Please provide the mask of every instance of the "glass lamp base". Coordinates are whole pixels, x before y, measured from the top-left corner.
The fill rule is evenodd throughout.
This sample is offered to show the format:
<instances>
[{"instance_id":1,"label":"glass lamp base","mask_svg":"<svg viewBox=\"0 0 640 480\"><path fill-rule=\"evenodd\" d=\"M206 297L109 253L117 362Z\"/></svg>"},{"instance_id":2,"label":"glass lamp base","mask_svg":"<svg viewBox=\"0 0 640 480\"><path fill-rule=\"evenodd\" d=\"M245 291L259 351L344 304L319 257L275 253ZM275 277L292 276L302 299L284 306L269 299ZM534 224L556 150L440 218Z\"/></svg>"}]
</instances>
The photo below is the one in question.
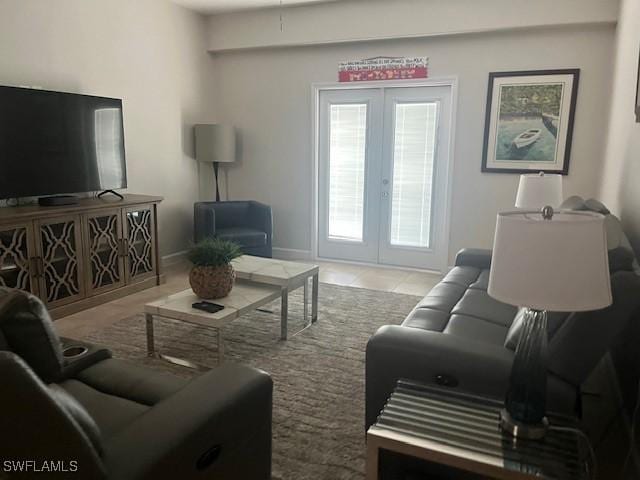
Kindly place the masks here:
<instances>
[{"instance_id":1,"label":"glass lamp base","mask_svg":"<svg viewBox=\"0 0 640 480\"><path fill-rule=\"evenodd\" d=\"M547 336L547 311L525 309L519 341L516 350L505 401L505 407L501 414L501 428L515 437L537 439L544 437L546 430L546 416L547 379L546 360Z\"/></svg>"},{"instance_id":2,"label":"glass lamp base","mask_svg":"<svg viewBox=\"0 0 640 480\"><path fill-rule=\"evenodd\" d=\"M542 439L546 434L548 427L548 422L547 417L543 417L540 423L534 424L527 424L515 421L506 409L502 409L500 413L500 425L503 431L508 433L515 438L519 438L535 440Z\"/></svg>"}]
</instances>

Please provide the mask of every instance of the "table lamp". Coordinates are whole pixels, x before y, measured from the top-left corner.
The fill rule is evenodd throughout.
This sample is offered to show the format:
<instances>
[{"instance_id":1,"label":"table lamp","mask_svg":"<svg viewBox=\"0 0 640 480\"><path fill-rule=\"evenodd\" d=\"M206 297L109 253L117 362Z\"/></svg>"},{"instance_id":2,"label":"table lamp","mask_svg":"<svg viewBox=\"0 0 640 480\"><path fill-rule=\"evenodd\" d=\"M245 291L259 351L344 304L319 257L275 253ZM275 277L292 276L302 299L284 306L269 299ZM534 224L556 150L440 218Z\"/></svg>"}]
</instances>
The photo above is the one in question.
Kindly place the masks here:
<instances>
[{"instance_id":1,"label":"table lamp","mask_svg":"<svg viewBox=\"0 0 640 480\"><path fill-rule=\"evenodd\" d=\"M517 345L501 420L501 427L515 437L536 439L544 437L548 425L546 417L547 372L546 367L547 311L568 312L597 310L608 306L612 302L604 217L596 213L563 211L555 213L548 205L540 211L521 211L498 214L488 289L489 295L502 302L525 308L521 334Z\"/></svg>"},{"instance_id":2,"label":"table lamp","mask_svg":"<svg viewBox=\"0 0 640 480\"><path fill-rule=\"evenodd\" d=\"M562 175L556 174L547 174L541 172L538 174L525 174L520 177L515 206L524 209L540 209L548 205L554 208L559 207L563 201Z\"/></svg>"},{"instance_id":3,"label":"table lamp","mask_svg":"<svg viewBox=\"0 0 640 480\"><path fill-rule=\"evenodd\" d=\"M218 173L219 163L231 163L235 161L236 151L236 144L235 131L234 127L220 124L200 124L194 126L195 138L195 142L196 160L202 162L213 163L216 194L216 201L220 201L218 181Z\"/></svg>"}]
</instances>

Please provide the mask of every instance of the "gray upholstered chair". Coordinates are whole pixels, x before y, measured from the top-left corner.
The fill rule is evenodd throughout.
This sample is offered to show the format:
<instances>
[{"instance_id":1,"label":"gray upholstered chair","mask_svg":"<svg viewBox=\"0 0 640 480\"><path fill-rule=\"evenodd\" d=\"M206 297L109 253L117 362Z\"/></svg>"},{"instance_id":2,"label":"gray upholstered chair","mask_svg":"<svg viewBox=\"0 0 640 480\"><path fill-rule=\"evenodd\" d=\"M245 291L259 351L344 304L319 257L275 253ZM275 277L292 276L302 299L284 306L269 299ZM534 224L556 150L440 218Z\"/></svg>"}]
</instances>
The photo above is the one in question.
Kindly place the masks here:
<instances>
[{"instance_id":1,"label":"gray upholstered chair","mask_svg":"<svg viewBox=\"0 0 640 480\"><path fill-rule=\"evenodd\" d=\"M42 469L42 461L56 461L70 472L54 478L115 479L210 478L215 479L270 479L272 380L264 372L237 365L226 365L205 373L190 381L113 358L107 349L57 338L45 307L38 298L24 292L0 288L0 377L2 384L0 399L0 451L4 460L33 461ZM64 343L71 343L85 353L72 359L66 358ZM33 478L29 473L19 477Z\"/></svg>"},{"instance_id":2,"label":"gray upholstered chair","mask_svg":"<svg viewBox=\"0 0 640 480\"><path fill-rule=\"evenodd\" d=\"M197 202L194 206L194 239L196 243L208 237L216 237L236 242L241 246L244 253L268 258L272 257L272 216L271 207L255 201L226 201L224 202Z\"/></svg>"},{"instance_id":3,"label":"gray upholstered chair","mask_svg":"<svg viewBox=\"0 0 640 480\"><path fill-rule=\"evenodd\" d=\"M468 249L457 254L455 266L417 305L401 325L383 326L368 341L366 356L366 427L373 423L400 377L462 390L500 399L504 398L522 322L522 310L493 299L487 292L491 258L491 251ZM566 208L591 210L605 214L613 299L613 304L603 310L575 313L549 313L548 375L548 406L551 410L570 413L580 413L580 387L640 306L640 276L637 271L637 262L618 220L599 202L591 200L586 202L579 198L571 198L562 206Z\"/></svg>"}]
</instances>

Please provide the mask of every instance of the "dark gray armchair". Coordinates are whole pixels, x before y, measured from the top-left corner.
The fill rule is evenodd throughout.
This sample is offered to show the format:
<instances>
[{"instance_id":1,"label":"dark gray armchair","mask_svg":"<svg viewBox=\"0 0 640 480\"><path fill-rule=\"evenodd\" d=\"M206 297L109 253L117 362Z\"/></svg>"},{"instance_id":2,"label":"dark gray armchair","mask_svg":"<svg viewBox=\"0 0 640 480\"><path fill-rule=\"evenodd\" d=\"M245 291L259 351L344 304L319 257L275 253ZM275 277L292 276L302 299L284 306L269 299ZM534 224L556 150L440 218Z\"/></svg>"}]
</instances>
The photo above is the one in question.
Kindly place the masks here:
<instances>
[{"instance_id":1,"label":"dark gray armchair","mask_svg":"<svg viewBox=\"0 0 640 480\"><path fill-rule=\"evenodd\" d=\"M208 237L217 237L238 243L246 254L272 258L272 216L271 207L255 201L226 201L224 202L198 202L194 204L194 239L196 243Z\"/></svg>"},{"instance_id":2,"label":"dark gray armchair","mask_svg":"<svg viewBox=\"0 0 640 480\"><path fill-rule=\"evenodd\" d=\"M226 365L207 372L190 381L113 358L107 349L58 338L45 308L38 298L23 292L1 288L0 293L0 377L2 381L0 400L0 451L4 460L34 462L41 469L43 462L56 462L57 468L64 468L66 473L44 475L48 478L134 479L195 478L270 480L271 458L271 434L272 380L264 372L237 365ZM40 477L32 472L17 476L24 478ZM78 353L85 349L84 353L70 359L65 353ZM69 351L68 344L74 345L78 352Z\"/></svg>"}]
</instances>

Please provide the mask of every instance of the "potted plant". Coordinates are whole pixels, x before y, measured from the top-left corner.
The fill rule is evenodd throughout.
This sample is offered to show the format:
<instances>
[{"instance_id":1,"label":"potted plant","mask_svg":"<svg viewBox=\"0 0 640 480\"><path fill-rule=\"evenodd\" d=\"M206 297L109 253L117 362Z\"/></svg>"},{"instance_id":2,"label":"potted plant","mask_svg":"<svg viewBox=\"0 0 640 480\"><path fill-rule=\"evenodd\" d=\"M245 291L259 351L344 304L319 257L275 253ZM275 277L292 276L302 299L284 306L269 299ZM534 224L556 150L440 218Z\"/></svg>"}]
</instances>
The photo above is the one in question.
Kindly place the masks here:
<instances>
[{"instance_id":1,"label":"potted plant","mask_svg":"<svg viewBox=\"0 0 640 480\"><path fill-rule=\"evenodd\" d=\"M195 294L202 299L215 299L227 296L232 289L236 274L230 261L244 254L238 244L217 238L210 238L202 241L191 248L186 256L193 265L189 275L189 282Z\"/></svg>"}]
</instances>

